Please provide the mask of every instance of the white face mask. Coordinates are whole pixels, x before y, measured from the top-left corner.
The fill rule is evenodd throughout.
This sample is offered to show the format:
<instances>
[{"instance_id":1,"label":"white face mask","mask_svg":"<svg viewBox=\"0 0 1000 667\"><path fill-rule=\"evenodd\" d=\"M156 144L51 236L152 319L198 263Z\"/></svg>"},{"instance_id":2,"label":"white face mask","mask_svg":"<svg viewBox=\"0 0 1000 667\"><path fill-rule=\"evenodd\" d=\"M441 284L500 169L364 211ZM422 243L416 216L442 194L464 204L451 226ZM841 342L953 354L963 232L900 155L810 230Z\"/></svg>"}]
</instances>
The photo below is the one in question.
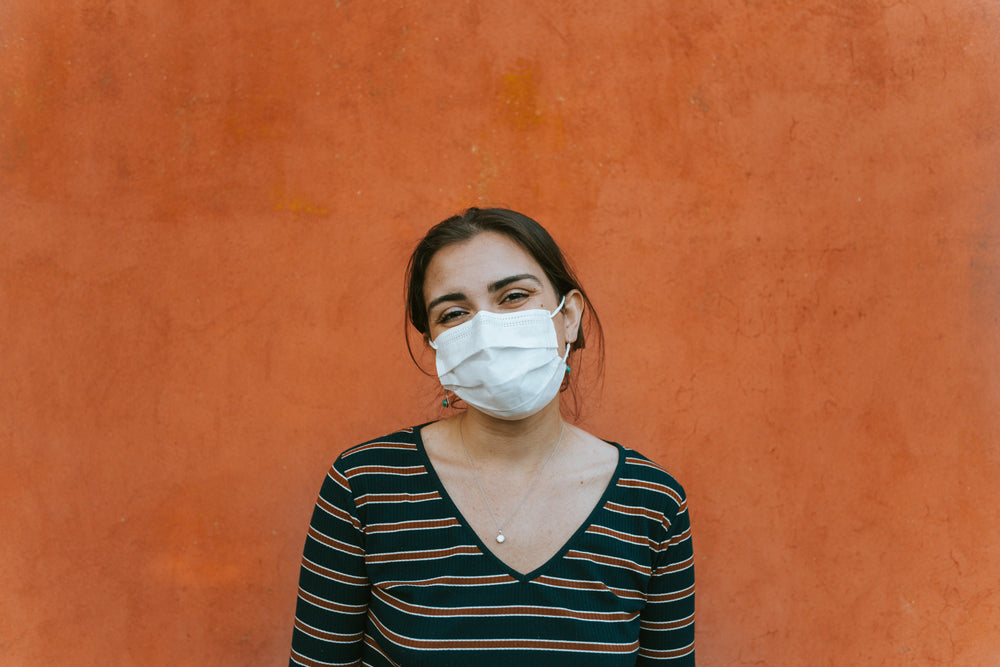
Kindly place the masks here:
<instances>
[{"instance_id":1,"label":"white face mask","mask_svg":"<svg viewBox=\"0 0 1000 667\"><path fill-rule=\"evenodd\" d=\"M570 344L561 357L555 329L552 319L564 305L565 297L554 312L536 309L504 313L480 311L470 320L443 332L429 345L436 350L436 367L442 385L470 405L489 415L506 420L522 419L537 413L557 395L565 374Z\"/></svg>"}]
</instances>

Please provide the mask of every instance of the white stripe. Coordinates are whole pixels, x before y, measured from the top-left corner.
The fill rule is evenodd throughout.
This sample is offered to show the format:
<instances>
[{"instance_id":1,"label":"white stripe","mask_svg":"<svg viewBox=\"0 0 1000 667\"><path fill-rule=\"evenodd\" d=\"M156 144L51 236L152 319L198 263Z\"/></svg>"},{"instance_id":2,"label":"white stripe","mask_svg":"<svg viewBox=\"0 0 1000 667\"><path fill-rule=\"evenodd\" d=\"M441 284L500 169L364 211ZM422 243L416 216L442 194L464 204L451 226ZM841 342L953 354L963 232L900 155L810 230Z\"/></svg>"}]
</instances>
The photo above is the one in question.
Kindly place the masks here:
<instances>
[{"instance_id":1,"label":"white stripe","mask_svg":"<svg viewBox=\"0 0 1000 667\"><path fill-rule=\"evenodd\" d=\"M427 522L443 520L441 519L417 519L390 523L377 523L367 525L368 532L373 528L380 527L384 527L401 526L401 525ZM456 528L462 525L455 521L449 524L436 526L414 526L404 530L418 530L422 531L426 530L435 529ZM446 517L445 520L451 520Z\"/></svg>"},{"instance_id":2,"label":"white stripe","mask_svg":"<svg viewBox=\"0 0 1000 667\"><path fill-rule=\"evenodd\" d=\"M296 617L296 623L295 628L313 638L322 641L334 643L351 643L359 641L363 638L363 629L350 633L343 633L324 631L308 624ZM342 639L330 638L321 636L322 634L331 635L344 638ZM314 634L308 630L314 631L318 634ZM309 629L304 630L302 626Z\"/></svg>"},{"instance_id":3,"label":"white stripe","mask_svg":"<svg viewBox=\"0 0 1000 667\"><path fill-rule=\"evenodd\" d=\"M416 498L416 496L426 494L366 494L358 497L355 502L359 505L368 504L379 504L386 503L390 504L401 503L416 503L441 500L440 495L426 498ZM368 500L369 495L387 495L406 496L402 499L396 498L385 500Z\"/></svg>"},{"instance_id":4,"label":"white stripe","mask_svg":"<svg viewBox=\"0 0 1000 667\"><path fill-rule=\"evenodd\" d=\"M433 560L461 556L482 556L482 552L474 545L455 545L436 549L412 551L382 552L371 554L373 562L381 562L381 557L405 554L413 555L415 560ZM437 551L452 551L458 549L470 549L476 549L476 553L449 553L433 557L419 558L417 554L428 554ZM379 557L379 561L374 560L376 556Z\"/></svg>"},{"instance_id":5,"label":"white stripe","mask_svg":"<svg viewBox=\"0 0 1000 667\"><path fill-rule=\"evenodd\" d=\"M576 551L570 550L565 557L577 560L585 560L594 564L621 568L633 572L638 571L642 573L647 569L651 570L651 566L644 566L631 560L617 556L597 554L581 551ZM635 565L635 568L631 568L615 563L609 563L601 561L601 558L621 561ZM581 554L578 556L570 555L574 553ZM583 556L591 556L594 558L586 558Z\"/></svg>"},{"instance_id":6,"label":"white stripe","mask_svg":"<svg viewBox=\"0 0 1000 667\"><path fill-rule=\"evenodd\" d=\"M451 647L445 647L437 646L425 648L395 643L389 636L384 638L407 650L420 651L472 651L483 650L483 647L473 645L478 642L489 644L489 649L540 651L568 651L592 653L608 653L608 651L582 649L572 644L588 644L598 647L626 647L634 643L630 641L617 643L576 640L566 640L540 639L531 637L509 638L482 637L453 640L439 638L429 639L425 638L421 639L406 636L393 630L392 633L412 642L434 643L454 641L461 642L466 645ZM542 642L553 644L566 645L566 648L535 646L526 647L508 646L517 642ZM390 629L372 612L371 617L378 625ZM619 650L618 654L625 654Z\"/></svg>"},{"instance_id":7,"label":"white stripe","mask_svg":"<svg viewBox=\"0 0 1000 667\"><path fill-rule=\"evenodd\" d=\"M486 577L478 576L444 576L418 580L407 580L385 581L378 583L379 588L387 590L392 587L409 586L427 587L434 586L480 586L509 585L518 583L518 580L512 578L505 581L492 581L486 582L478 581ZM454 580L469 580L469 584L458 583ZM433 581L433 579L446 579L449 581Z\"/></svg>"},{"instance_id":8,"label":"white stripe","mask_svg":"<svg viewBox=\"0 0 1000 667\"><path fill-rule=\"evenodd\" d=\"M640 647L639 653L642 657L646 657L654 659L671 659L685 656L691 653L694 649L694 641L687 646L676 649L657 650ZM677 651L684 651L684 653L674 653Z\"/></svg>"},{"instance_id":9,"label":"white stripe","mask_svg":"<svg viewBox=\"0 0 1000 667\"><path fill-rule=\"evenodd\" d=\"M297 652L293 649L291 652L291 657L295 662L297 664L305 667L306 663L298 661L296 657L302 658L304 660L308 660L313 663L318 663L331 666L332 667L347 667L356 665L356 661L345 662L326 662L312 658L308 658Z\"/></svg>"},{"instance_id":10,"label":"white stripe","mask_svg":"<svg viewBox=\"0 0 1000 667\"><path fill-rule=\"evenodd\" d=\"M632 622L639 612L630 613L625 611L605 612L578 610L554 606L522 605L518 604L483 606L435 607L410 603L404 603L408 607L431 611L438 610L449 612L496 610L491 614L470 614L464 618L474 617L479 618L491 616L503 617L510 616L521 616L555 618L564 618L552 614L532 613L531 609L541 612L548 610L554 610L566 612L574 620L582 622ZM412 615L414 613L383 600L395 610L404 614ZM599 616L618 616L618 618L581 618L581 614L591 614ZM394 601L399 599L389 595ZM457 618L463 616L456 613ZM627 616L624 620L621 615ZM515 609L519 607L527 609Z\"/></svg>"},{"instance_id":11,"label":"white stripe","mask_svg":"<svg viewBox=\"0 0 1000 667\"><path fill-rule=\"evenodd\" d=\"M303 566L315 575L319 576L328 581L334 581L338 584L343 585L348 585L367 586L371 584L366 577L350 574L336 569L322 566L314 562L303 556ZM346 578L351 579L363 579L365 583L361 584L355 584L334 579L313 568L306 565L306 563L322 570L332 571L342 575ZM327 601L334 602L332 600Z\"/></svg>"}]
</instances>

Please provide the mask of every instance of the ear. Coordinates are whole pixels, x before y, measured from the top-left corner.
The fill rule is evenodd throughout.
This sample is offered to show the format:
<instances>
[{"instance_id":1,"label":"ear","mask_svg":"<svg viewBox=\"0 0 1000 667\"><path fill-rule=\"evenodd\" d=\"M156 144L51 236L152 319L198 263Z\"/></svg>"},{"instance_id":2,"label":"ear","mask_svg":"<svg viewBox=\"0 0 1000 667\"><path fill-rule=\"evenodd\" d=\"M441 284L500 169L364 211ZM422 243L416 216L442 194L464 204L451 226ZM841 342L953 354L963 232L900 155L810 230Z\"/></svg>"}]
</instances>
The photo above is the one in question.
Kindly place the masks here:
<instances>
[{"instance_id":1,"label":"ear","mask_svg":"<svg viewBox=\"0 0 1000 667\"><path fill-rule=\"evenodd\" d=\"M563 316L564 330L564 340L568 343L575 343L578 337L583 315L585 304L582 294L577 290L573 289L565 295L565 302L561 311Z\"/></svg>"}]
</instances>

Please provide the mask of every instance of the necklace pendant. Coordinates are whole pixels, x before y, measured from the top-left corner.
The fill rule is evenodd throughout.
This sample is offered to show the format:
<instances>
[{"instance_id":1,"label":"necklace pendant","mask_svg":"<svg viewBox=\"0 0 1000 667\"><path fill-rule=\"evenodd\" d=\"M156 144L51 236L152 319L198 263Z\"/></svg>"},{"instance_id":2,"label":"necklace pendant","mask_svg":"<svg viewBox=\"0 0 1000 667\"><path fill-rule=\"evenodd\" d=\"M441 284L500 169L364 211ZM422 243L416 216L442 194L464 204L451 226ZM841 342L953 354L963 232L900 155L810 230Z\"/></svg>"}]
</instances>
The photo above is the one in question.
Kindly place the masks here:
<instances>
[{"instance_id":1,"label":"necklace pendant","mask_svg":"<svg viewBox=\"0 0 1000 667\"><path fill-rule=\"evenodd\" d=\"M499 529L496 538L496 542L501 543L503 543L506 539L502 532Z\"/></svg>"}]
</instances>

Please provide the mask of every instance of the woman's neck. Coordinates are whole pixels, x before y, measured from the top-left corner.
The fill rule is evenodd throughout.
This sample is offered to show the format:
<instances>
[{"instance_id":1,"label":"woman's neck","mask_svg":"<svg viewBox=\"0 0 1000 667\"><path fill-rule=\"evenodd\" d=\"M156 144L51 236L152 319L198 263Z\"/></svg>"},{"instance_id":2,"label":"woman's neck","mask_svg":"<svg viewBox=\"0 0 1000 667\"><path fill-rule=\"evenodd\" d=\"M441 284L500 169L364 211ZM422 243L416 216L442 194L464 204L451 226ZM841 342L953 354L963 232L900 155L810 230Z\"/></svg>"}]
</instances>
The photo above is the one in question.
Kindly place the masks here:
<instances>
[{"instance_id":1,"label":"woman's neck","mask_svg":"<svg viewBox=\"0 0 1000 667\"><path fill-rule=\"evenodd\" d=\"M530 465L549 455L563 428L563 422L559 407L559 401L557 397L538 413L522 420L500 420L471 408L456 418L456 434L473 459L481 464L500 463Z\"/></svg>"}]
</instances>

